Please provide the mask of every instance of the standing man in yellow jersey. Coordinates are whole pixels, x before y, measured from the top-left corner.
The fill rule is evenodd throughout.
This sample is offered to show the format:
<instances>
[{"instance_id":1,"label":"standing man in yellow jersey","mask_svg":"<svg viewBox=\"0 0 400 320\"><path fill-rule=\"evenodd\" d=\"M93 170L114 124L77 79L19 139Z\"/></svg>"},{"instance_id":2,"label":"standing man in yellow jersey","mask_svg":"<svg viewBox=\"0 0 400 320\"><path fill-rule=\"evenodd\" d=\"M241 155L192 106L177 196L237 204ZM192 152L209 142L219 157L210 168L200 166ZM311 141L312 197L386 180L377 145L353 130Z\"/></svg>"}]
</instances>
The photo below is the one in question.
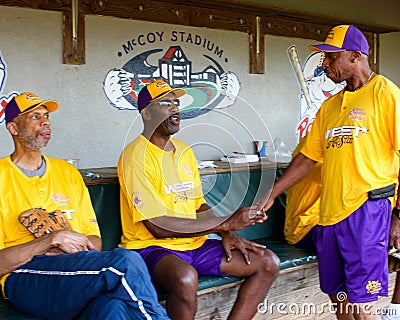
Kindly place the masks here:
<instances>
[{"instance_id":1,"label":"standing man in yellow jersey","mask_svg":"<svg viewBox=\"0 0 400 320\"><path fill-rule=\"evenodd\" d=\"M322 163L322 182L320 220L315 229L315 241L319 264L320 284L322 291L329 295L333 303L338 304L337 315L338 319L380 319L372 307L379 296L386 296L388 292L387 250L390 230L390 244L400 248L400 218L395 214L391 214L391 203L388 199L393 193L394 184L398 184L399 177L400 123L400 90L396 85L386 78L373 72L369 67L368 60L369 49L367 40L360 30L350 24L333 27L324 44L310 46L310 50L317 50L325 53L323 64L327 76L336 83L346 80L347 85L343 90L325 101L319 109L305 145L282 176L274 186L268 199L262 199L264 210L268 209L279 194L301 180L317 162ZM395 206L400 209L400 196ZM347 299L343 300L343 296L338 294L345 292Z\"/></svg>"},{"instance_id":2,"label":"standing man in yellow jersey","mask_svg":"<svg viewBox=\"0 0 400 320\"><path fill-rule=\"evenodd\" d=\"M301 181L288 189L286 197L285 223L284 232L286 240L298 248L315 250L314 230L319 221L320 205L320 198L322 186L321 177L321 163L317 163ZM394 320L399 319L400 315L400 260L390 255L389 256L389 272L397 272L396 281L391 301L382 318L384 320ZM299 143L293 153L293 159L299 154L306 141L306 135Z\"/></svg>"},{"instance_id":3,"label":"standing man in yellow jersey","mask_svg":"<svg viewBox=\"0 0 400 320\"><path fill-rule=\"evenodd\" d=\"M43 100L33 93L25 92L13 98L7 105L5 109L6 126L13 139L15 150L10 156L0 159L0 282L3 295L19 310L43 319L65 320L70 319L96 320L101 319L126 320L149 319L169 319L164 309L158 304L157 295L149 277L146 266L139 255L128 250L116 249L111 252L100 252L102 244L99 229L88 191L78 170L64 160L52 158L42 155L41 150L48 145L51 135L49 113L55 111L59 105L55 100ZM32 233L19 222L18 217L21 212L38 207L51 212L62 210L72 229L53 232L36 238Z\"/></svg>"},{"instance_id":4,"label":"standing man in yellow jersey","mask_svg":"<svg viewBox=\"0 0 400 320\"><path fill-rule=\"evenodd\" d=\"M138 108L144 124L143 133L125 148L118 163L118 174L121 187L121 212L123 233L121 247L137 250L143 257L156 284L168 293L167 304L167 312L172 319L183 320L194 319L197 308L198 275L230 275L246 278L239 290L238 296L229 316L230 320L236 319L241 320L251 319L256 314L258 304L263 301L272 283L279 273L279 260L275 254L261 246L240 237L231 231L242 229L251 224L264 222L266 217L252 207L241 208L228 217L216 217L206 203L203 194L196 159L191 148L184 143L171 137L179 130L180 120L179 108L180 98L186 92L180 88L173 89L161 79L149 84L140 91L138 97ZM207 239L206 234L219 233L223 240Z\"/></svg>"}]
</instances>

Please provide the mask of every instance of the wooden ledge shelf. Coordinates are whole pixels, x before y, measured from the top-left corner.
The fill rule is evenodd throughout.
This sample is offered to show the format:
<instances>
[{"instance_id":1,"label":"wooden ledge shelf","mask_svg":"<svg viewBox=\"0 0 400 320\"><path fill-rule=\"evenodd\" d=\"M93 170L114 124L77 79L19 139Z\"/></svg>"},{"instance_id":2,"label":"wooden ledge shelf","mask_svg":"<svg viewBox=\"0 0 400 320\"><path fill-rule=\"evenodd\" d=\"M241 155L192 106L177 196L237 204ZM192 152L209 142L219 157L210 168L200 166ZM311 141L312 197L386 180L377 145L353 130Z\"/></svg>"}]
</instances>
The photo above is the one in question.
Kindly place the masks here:
<instances>
[{"instance_id":1,"label":"wooden ledge shelf","mask_svg":"<svg viewBox=\"0 0 400 320\"><path fill-rule=\"evenodd\" d=\"M231 172L237 172L253 170L274 170L288 167L288 163L276 163L268 161L261 161L242 164L234 164L226 162L218 161L214 161L218 168L208 168L200 169L199 171L201 175L217 174ZM103 167L101 168L95 168L79 169L82 176L86 185L113 184L117 184L120 182L118 181L117 168L115 167ZM92 173L100 177L90 177L86 176L86 172Z\"/></svg>"},{"instance_id":2,"label":"wooden ledge shelf","mask_svg":"<svg viewBox=\"0 0 400 320\"><path fill-rule=\"evenodd\" d=\"M117 168L115 167L104 167L100 168L95 168L79 169L80 172L86 185L90 185L111 184L117 184L120 182L118 181ZM90 177L86 176L86 172L92 173L99 176L98 178L96 177Z\"/></svg>"},{"instance_id":3,"label":"wooden ledge shelf","mask_svg":"<svg viewBox=\"0 0 400 320\"><path fill-rule=\"evenodd\" d=\"M199 170L200 175L213 174L217 174L229 172L237 172L253 170L274 170L287 167L289 163L277 163L269 161L263 161L244 163L237 164L233 163L218 161L214 161L214 164L217 165L217 168L205 168Z\"/></svg>"}]
</instances>

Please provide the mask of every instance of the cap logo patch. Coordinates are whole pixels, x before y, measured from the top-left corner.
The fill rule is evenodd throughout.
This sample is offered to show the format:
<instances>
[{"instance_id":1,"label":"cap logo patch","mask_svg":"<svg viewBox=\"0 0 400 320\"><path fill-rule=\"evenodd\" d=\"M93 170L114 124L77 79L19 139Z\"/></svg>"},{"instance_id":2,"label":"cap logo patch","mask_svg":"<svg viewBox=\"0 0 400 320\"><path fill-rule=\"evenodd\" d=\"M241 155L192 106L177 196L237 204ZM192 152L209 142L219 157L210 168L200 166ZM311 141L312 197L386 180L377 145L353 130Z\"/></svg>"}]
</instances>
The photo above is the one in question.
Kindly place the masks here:
<instances>
[{"instance_id":1,"label":"cap logo patch","mask_svg":"<svg viewBox=\"0 0 400 320\"><path fill-rule=\"evenodd\" d=\"M26 94L25 96L27 100L37 101L41 101L41 100L38 96L30 94Z\"/></svg>"}]
</instances>

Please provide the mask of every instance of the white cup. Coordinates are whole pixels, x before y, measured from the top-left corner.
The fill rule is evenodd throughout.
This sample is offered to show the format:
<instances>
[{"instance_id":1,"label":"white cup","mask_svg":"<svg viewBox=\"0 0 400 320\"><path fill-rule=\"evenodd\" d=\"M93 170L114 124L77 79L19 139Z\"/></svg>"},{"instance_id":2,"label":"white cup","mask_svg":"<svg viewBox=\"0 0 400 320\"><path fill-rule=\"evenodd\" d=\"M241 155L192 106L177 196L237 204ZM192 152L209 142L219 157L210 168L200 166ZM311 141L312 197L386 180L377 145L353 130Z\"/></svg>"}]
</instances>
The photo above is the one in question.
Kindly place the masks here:
<instances>
[{"instance_id":1,"label":"white cup","mask_svg":"<svg viewBox=\"0 0 400 320\"><path fill-rule=\"evenodd\" d=\"M74 166L78 169L79 167L79 160L81 159L66 159L66 161Z\"/></svg>"}]
</instances>

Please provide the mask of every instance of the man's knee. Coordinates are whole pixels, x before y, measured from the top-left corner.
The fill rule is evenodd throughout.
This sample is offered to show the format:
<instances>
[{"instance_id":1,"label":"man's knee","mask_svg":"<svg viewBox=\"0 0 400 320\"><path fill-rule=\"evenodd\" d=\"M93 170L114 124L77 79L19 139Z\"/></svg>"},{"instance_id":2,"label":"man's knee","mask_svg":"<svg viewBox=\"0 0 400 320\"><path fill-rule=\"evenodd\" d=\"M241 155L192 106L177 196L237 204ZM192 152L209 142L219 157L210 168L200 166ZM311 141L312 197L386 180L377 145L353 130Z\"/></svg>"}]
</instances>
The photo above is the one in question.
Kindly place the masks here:
<instances>
[{"instance_id":1,"label":"man's knee","mask_svg":"<svg viewBox=\"0 0 400 320\"><path fill-rule=\"evenodd\" d=\"M193 291L197 291L198 283L198 275L195 269L190 266L189 268L189 266L183 270L181 270L181 272L175 274L174 277L176 281L174 285L175 288L177 288L182 291L186 291L188 290Z\"/></svg>"},{"instance_id":2,"label":"man's knee","mask_svg":"<svg viewBox=\"0 0 400 320\"><path fill-rule=\"evenodd\" d=\"M109 266L114 268L121 272L125 273L134 274L140 275L146 277L150 277L148 271L146 264L141 256L136 252L125 249L119 248L109 252L109 261L108 259Z\"/></svg>"},{"instance_id":3,"label":"man's knee","mask_svg":"<svg viewBox=\"0 0 400 320\"><path fill-rule=\"evenodd\" d=\"M269 249L265 250L263 255L257 255L256 258L256 262L258 265L258 271L260 271L266 274L271 277L275 278L279 275L280 267L280 260L278 256L273 252Z\"/></svg>"},{"instance_id":4,"label":"man's knee","mask_svg":"<svg viewBox=\"0 0 400 320\"><path fill-rule=\"evenodd\" d=\"M188 299L192 300L193 298L197 296L198 280L198 276L197 271L190 265L185 266L187 267L182 268L182 267L177 270L170 270L170 274L168 276L168 281L163 283L165 288L168 292L181 297L181 299Z\"/></svg>"},{"instance_id":5,"label":"man's knee","mask_svg":"<svg viewBox=\"0 0 400 320\"><path fill-rule=\"evenodd\" d=\"M128 265L132 265L146 267L146 265L144 261L141 256L137 252L126 249L121 248L117 248L110 252L112 253L116 258Z\"/></svg>"}]
</instances>

